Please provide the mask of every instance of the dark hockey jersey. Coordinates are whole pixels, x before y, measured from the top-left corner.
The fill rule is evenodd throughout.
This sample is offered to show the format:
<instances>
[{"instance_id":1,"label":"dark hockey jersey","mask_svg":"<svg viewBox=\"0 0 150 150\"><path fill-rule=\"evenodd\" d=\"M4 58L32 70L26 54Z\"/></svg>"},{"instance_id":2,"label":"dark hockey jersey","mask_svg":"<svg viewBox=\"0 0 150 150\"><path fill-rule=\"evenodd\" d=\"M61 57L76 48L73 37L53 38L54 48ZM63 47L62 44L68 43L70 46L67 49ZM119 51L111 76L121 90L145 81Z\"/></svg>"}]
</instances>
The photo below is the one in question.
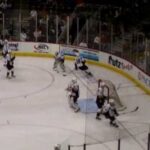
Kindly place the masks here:
<instances>
[{"instance_id":1,"label":"dark hockey jersey","mask_svg":"<svg viewBox=\"0 0 150 150\"><path fill-rule=\"evenodd\" d=\"M6 66L8 70L10 70L14 68L14 64L15 56L13 57L9 60L7 60L7 62Z\"/></svg>"}]
</instances>

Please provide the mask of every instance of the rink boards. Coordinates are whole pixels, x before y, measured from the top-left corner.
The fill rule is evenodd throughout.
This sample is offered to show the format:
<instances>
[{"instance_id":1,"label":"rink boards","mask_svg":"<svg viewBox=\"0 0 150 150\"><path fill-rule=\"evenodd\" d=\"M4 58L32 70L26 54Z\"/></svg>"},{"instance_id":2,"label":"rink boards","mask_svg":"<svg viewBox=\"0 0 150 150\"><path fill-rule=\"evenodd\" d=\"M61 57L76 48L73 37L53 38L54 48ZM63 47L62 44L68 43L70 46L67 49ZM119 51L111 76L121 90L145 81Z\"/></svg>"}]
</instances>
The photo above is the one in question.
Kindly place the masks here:
<instances>
[{"instance_id":1,"label":"rink boards","mask_svg":"<svg viewBox=\"0 0 150 150\"><path fill-rule=\"evenodd\" d=\"M129 62L128 61L116 56L111 54L93 50L89 50L88 48L69 46L65 45L53 44L46 43L30 42L9 42L9 45L16 55L23 56L43 57L48 57L53 58L54 55L56 51L60 50L65 52L65 58L68 60L74 60L74 56L76 55L76 51L78 51L83 57L87 59L87 61L89 64L107 68L108 69L112 70L124 76L130 80L143 90L145 93L150 94L150 76L149 76L138 68L138 67Z\"/></svg>"}]
</instances>

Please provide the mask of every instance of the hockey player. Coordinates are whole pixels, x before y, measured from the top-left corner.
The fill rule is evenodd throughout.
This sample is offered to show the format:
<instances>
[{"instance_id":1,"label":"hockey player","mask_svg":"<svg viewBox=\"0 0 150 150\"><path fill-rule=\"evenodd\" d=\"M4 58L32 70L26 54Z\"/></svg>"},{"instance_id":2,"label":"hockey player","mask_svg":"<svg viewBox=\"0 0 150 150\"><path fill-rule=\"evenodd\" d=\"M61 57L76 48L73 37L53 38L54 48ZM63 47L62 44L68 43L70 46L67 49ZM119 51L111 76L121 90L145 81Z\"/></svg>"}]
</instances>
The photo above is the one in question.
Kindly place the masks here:
<instances>
[{"instance_id":1,"label":"hockey player","mask_svg":"<svg viewBox=\"0 0 150 150\"><path fill-rule=\"evenodd\" d=\"M78 52L76 55L75 61L74 64L75 71L76 70L80 69L78 68L81 62L81 58Z\"/></svg>"},{"instance_id":2,"label":"hockey player","mask_svg":"<svg viewBox=\"0 0 150 150\"><path fill-rule=\"evenodd\" d=\"M107 98L109 95L109 88L105 82L104 80L100 79L98 81L98 88L102 88L103 92L103 93Z\"/></svg>"},{"instance_id":3,"label":"hockey player","mask_svg":"<svg viewBox=\"0 0 150 150\"><path fill-rule=\"evenodd\" d=\"M81 57L79 69L83 71L87 71L88 70L88 66L86 64L86 59L82 57Z\"/></svg>"},{"instance_id":4,"label":"hockey player","mask_svg":"<svg viewBox=\"0 0 150 150\"><path fill-rule=\"evenodd\" d=\"M85 65L86 61L82 56L79 55L81 54L77 53L76 56L74 64L75 68L75 70L79 70L78 69L82 70L86 70L89 68Z\"/></svg>"},{"instance_id":5,"label":"hockey player","mask_svg":"<svg viewBox=\"0 0 150 150\"><path fill-rule=\"evenodd\" d=\"M96 119L101 120L100 116L102 113L102 109L104 104L107 99L108 98L104 95L104 91L100 86L97 91L96 102L98 109L96 116Z\"/></svg>"},{"instance_id":6,"label":"hockey player","mask_svg":"<svg viewBox=\"0 0 150 150\"><path fill-rule=\"evenodd\" d=\"M6 38L3 43L3 47L2 54L4 58L8 52L9 51L10 53L11 50L8 44L8 40Z\"/></svg>"},{"instance_id":7,"label":"hockey player","mask_svg":"<svg viewBox=\"0 0 150 150\"><path fill-rule=\"evenodd\" d=\"M60 67L63 72L65 72L65 68L64 63L65 60L64 53L60 52L56 52L54 58L55 59L54 63L53 68L55 71L59 72L58 69L58 65Z\"/></svg>"},{"instance_id":8,"label":"hockey player","mask_svg":"<svg viewBox=\"0 0 150 150\"><path fill-rule=\"evenodd\" d=\"M60 53L56 52L55 51L54 60L53 69L56 70L58 65L58 54Z\"/></svg>"},{"instance_id":9,"label":"hockey player","mask_svg":"<svg viewBox=\"0 0 150 150\"><path fill-rule=\"evenodd\" d=\"M79 86L77 82L77 79L75 78L73 78L68 86L66 90L67 90L68 94L68 98L70 107L74 109L75 112L77 112L81 109L80 108L78 105L78 101L77 103L79 96L80 92L79 94Z\"/></svg>"},{"instance_id":10,"label":"hockey player","mask_svg":"<svg viewBox=\"0 0 150 150\"><path fill-rule=\"evenodd\" d=\"M60 52L59 56L59 60L60 68L61 68L64 73L65 71L65 64L64 66L65 58L64 53Z\"/></svg>"},{"instance_id":11,"label":"hockey player","mask_svg":"<svg viewBox=\"0 0 150 150\"><path fill-rule=\"evenodd\" d=\"M99 79L98 82L98 87L99 87L103 88L107 86L103 80L101 79Z\"/></svg>"},{"instance_id":12,"label":"hockey player","mask_svg":"<svg viewBox=\"0 0 150 150\"><path fill-rule=\"evenodd\" d=\"M85 72L87 75L92 76L93 76L91 72L89 70L88 66L86 64L86 59L81 56L80 56L78 53L74 63L75 69L76 70L80 69L80 70Z\"/></svg>"},{"instance_id":13,"label":"hockey player","mask_svg":"<svg viewBox=\"0 0 150 150\"><path fill-rule=\"evenodd\" d=\"M106 118L110 120L110 125L114 126L115 127L119 127L117 123L116 122L116 116L118 116L119 115L115 106L114 100L112 99L110 99L109 102L107 100L104 104L103 109L103 114L104 114Z\"/></svg>"},{"instance_id":14,"label":"hockey player","mask_svg":"<svg viewBox=\"0 0 150 150\"><path fill-rule=\"evenodd\" d=\"M60 144L56 144L54 147L54 150L61 150L61 145Z\"/></svg>"},{"instance_id":15,"label":"hockey player","mask_svg":"<svg viewBox=\"0 0 150 150\"><path fill-rule=\"evenodd\" d=\"M12 52L11 51L11 50L8 44L8 40L6 38L3 43L2 55L4 60L4 65L5 67L7 63L7 59L9 58L6 58L7 54Z\"/></svg>"},{"instance_id":16,"label":"hockey player","mask_svg":"<svg viewBox=\"0 0 150 150\"><path fill-rule=\"evenodd\" d=\"M9 79L12 77L15 77L14 72L14 64L15 56L12 56L11 52L9 50L5 57L6 66L7 70L6 78L10 78ZM11 76L10 77L10 75L11 75Z\"/></svg>"}]
</instances>

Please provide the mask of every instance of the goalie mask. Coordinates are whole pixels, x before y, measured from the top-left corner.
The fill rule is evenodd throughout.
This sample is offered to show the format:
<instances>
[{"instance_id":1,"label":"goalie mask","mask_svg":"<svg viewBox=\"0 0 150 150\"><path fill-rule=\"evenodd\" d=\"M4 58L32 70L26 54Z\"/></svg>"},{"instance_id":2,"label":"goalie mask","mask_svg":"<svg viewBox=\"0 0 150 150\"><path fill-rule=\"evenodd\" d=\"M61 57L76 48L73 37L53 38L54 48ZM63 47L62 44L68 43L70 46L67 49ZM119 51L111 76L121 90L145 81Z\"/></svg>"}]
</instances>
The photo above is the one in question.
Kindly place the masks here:
<instances>
[{"instance_id":1,"label":"goalie mask","mask_svg":"<svg viewBox=\"0 0 150 150\"><path fill-rule=\"evenodd\" d=\"M72 83L75 83L73 84L77 83L77 80L74 76L72 79Z\"/></svg>"}]
</instances>

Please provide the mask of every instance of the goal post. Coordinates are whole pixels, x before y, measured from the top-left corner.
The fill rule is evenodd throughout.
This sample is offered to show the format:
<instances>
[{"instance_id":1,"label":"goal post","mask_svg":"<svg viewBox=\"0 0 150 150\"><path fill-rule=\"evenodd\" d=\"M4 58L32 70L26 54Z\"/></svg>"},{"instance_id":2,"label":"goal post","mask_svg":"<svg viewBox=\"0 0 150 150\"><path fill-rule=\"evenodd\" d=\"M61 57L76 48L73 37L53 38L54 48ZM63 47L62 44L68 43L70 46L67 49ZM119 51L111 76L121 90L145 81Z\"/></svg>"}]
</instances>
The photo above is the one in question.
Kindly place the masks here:
<instances>
[{"instance_id":1,"label":"goal post","mask_svg":"<svg viewBox=\"0 0 150 150\"><path fill-rule=\"evenodd\" d=\"M105 95L107 91L108 99L109 100L110 99L114 99L116 105L118 110L122 110L126 109L126 107L121 100L118 94L116 86L112 83L112 81L104 79L98 79L98 87L100 87L102 82L104 82L105 83L104 88L104 93Z\"/></svg>"}]
</instances>

